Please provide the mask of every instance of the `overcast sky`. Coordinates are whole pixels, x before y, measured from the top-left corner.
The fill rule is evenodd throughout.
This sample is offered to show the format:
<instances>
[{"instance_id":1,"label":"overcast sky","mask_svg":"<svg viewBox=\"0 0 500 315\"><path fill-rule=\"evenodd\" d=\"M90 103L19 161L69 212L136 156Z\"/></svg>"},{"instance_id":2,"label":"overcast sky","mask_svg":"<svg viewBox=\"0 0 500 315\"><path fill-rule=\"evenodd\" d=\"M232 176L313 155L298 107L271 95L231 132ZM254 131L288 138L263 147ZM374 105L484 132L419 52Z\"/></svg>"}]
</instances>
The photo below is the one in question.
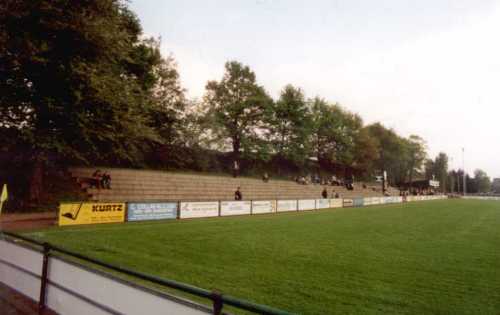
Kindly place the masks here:
<instances>
[{"instance_id":1,"label":"overcast sky","mask_svg":"<svg viewBox=\"0 0 500 315\"><path fill-rule=\"evenodd\" d=\"M348 109L361 115L366 123L380 121L404 136L415 134L422 136L428 143L429 154L433 157L442 150L452 158L451 167L462 167L462 147L465 147L466 170L470 172L477 168L484 169L492 177L500 177L500 81L500 1L486 0L353 0L331 1L257 0L131 0L131 8L140 18L145 34L162 38L162 50L165 54L172 53L178 64L183 86L187 88L189 98L202 97L207 80L222 78L224 63L229 60L238 60L250 66L256 73L258 82L274 97L278 96L282 87L289 83L302 88L308 97L320 96L332 102L338 102Z\"/></svg>"}]
</instances>

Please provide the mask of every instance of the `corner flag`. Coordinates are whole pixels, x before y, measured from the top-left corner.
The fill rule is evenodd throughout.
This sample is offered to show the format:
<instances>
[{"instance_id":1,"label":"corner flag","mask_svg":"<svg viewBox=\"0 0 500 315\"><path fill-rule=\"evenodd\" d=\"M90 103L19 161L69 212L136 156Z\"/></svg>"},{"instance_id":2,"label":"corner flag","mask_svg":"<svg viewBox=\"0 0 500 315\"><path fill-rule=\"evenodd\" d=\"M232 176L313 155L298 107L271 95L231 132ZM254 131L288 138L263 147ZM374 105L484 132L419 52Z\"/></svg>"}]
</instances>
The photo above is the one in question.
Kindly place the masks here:
<instances>
[{"instance_id":1,"label":"corner flag","mask_svg":"<svg viewBox=\"0 0 500 315\"><path fill-rule=\"evenodd\" d=\"M0 214L1 212L3 207L3 203L8 199L8 195L7 186L8 185L4 184L2 190L2 192L0 196Z\"/></svg>"}]
</instances>

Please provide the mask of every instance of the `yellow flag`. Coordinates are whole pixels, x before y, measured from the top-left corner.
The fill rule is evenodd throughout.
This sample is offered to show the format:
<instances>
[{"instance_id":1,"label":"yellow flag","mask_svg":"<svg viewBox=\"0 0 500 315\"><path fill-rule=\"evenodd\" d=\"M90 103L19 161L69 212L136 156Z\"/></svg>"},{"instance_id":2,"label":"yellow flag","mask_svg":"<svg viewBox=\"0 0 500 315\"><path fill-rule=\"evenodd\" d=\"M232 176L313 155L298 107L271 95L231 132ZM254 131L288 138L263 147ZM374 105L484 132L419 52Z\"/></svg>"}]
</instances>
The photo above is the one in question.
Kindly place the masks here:
<instances>
[{"instance_id":1,"label":"yellow flag","mask_svg":"<svg viewBox=\"0 0 500 315\"><path fill-rule=\"evenodd\" d=\"M2 192L0 198L0 203L2 203L8 199L8 195L7 186L5 183L3 186Z\"/></svg>"}]
</instances>

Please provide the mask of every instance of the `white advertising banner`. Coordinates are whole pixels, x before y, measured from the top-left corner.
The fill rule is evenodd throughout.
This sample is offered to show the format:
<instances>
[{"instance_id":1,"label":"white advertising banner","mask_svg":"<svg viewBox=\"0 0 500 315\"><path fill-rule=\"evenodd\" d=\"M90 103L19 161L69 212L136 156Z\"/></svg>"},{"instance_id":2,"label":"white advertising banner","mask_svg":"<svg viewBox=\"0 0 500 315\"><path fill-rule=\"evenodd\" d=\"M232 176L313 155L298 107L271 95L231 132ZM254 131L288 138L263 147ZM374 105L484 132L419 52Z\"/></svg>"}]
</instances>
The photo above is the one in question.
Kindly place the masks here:
<instances>
[{"instance_id":1,"label":"white advertising banner","mask_svg":"<svg viewBox=\"0 0 500 315\"><path fill-rule=\"evenodd\" d=\"M295 211L297 210L297 200L278 200L277 203L277 210L278 212Z\"/></svg>"},{"instance_id":2,"label":"white advertising banner","mask_svg":"<svg viewBox=\"0 0 500 315\"><path fill-rule=\"evenodd\" d=\"M217 217L219 214L219 202L181 202L180 207L180 218L191 218L212 217Z\"/></svg>"},{"instance_id":3,"label":"white advertising banner","mask_svg":"<svg viewBox=\"0 0 500 315\"><path fill-rule=\"evenodd\" d=\"M335 199L329 199L329 207L332 208L342 208L343 206L343 200L339 198Z\"/></svg>"},{"instance_id":4,"label":"white advertising banner","mask_svg":"<svg viewBox=\"0 0 500 315\"><path fill-rule=\"evenodd\" d=\"M343 207L353 207L354 205L353 199L349 199L349 198L347 199L343 199Z\"/></svg>"},{"instance_id":5,"label":"white advertising banner","mask_svg":"<svg viewBox=\"0 0 500 315\"><path fill-rule=\"evenodd\" d=\"M316 208L319 209L325 209L330 208L330 204L329 199L316 199Z\"/></svg>"},{"instance_id":6,"label":"white advertising banner","mask_svg":"<svg viewBox=\"0 0 500 315\"><path fill-rule=\"evenodd\" d=\"M372 197L372 205L376 205L381 204L381 198L379 197Z\"/></svg>"},{"instance_id":7,"label":"white advertising banner","mask_svg":"<svg viewBox=\"0 0 500 315\"><path fill-rule=\"evenodd\" d=\"M298 209L299 211L308 210L312 210L316 209L316 201L313 199L309 199L307 200L298 200Z\"/></svg>"},{"instance_id":8,"label":"white advertising banner","mask_svg":"<svg viewBox=\"0 0 500 315\"><path fill-rule=\"evenodd\" d=\"M373 198L371 197L367 197L365 198L364 199L364 205L367 206L373 205Z\"/></svg>"},{"instance_id":9,"label":"white advertising banner","mask_svg":"<svg viewBox=\"0 0 500 315\"><path fill-rule=\"evenodd\" d=\"M221 216L236 215L241 215L250 214L251 212L251 201L221 201L220 206L220 212Z\"/></svg>"},{"instance_id":10,"label":"white advertising banner","mask_svg":"<svg viewBox=\"0 0 500 315\"><path fill-rule=\"evenodd\" d=\"M267 201L252 201L252 214L272 213L276 212L276 201L274 200L269 200Z\"/></svg>"}]
</instances>

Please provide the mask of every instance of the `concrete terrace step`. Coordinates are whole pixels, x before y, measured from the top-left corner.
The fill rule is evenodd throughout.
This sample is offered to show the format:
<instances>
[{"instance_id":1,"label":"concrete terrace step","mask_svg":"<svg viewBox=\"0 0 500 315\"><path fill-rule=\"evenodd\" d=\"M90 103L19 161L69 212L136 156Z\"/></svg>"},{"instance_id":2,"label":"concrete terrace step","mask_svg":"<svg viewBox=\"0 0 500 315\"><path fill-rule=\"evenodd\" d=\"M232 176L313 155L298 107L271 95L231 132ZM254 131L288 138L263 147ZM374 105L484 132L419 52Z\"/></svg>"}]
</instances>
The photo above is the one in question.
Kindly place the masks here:
<instances>
[{"instance_id":1,"label":"concrete terrace step","mask_svg":"<svg viewBox=\"0 0 500 315\"><path fill-rule=\"evenodd\" d=\"M240 177L236 178L202 174L187 174L159 171L105 168L100 166L91 168L73 168L69 170L73 177L90 177L97 168L107 172L112 176L111 189L104 189L86 188L91 200L112 201L168 201L188 200L192 201L233 200L235 188L240 186L245 200L294 199L304 198L308 199L321 198L321 192L326 188L330 197L337 193L346 198L381 196L380 192L374 192L370 186L363 190L361 184L355 185L355 189L351 191L342 186L306 185L300 185L290 180L271 180L266 183L258 179Z\"/></svg>"}]
</instances>

